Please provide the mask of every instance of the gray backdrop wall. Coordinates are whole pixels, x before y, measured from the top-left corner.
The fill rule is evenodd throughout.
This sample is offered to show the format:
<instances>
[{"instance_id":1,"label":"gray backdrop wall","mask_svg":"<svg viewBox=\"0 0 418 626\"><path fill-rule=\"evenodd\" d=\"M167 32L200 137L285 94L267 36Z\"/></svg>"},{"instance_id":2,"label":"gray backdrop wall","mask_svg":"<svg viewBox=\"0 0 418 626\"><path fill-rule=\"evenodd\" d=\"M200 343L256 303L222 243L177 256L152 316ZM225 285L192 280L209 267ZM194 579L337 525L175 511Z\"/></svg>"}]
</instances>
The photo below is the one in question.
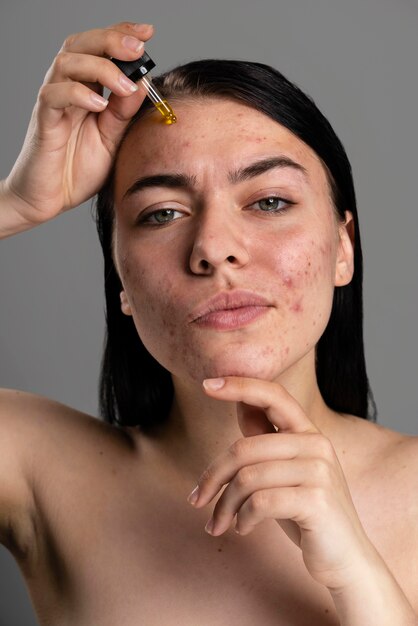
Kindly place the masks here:
<instances>
[{"instance_id":1,"label":"gray backdrop wall","mask_svg":"<svg viewBox=\"0 0 418 626\"><path fill-rule=\"evenodd\" d=\"M1 93L1 128L0 177L6 176L21 146L36 94L46 71L67 34L124 20L155 23L157 33L148 47L161 71L186 60L215 56L256 60L276 66L312 96L341 137L351 159L356 183L365 257L365 338L369 375L379 409L379 423L400 431L418 434L417 399L418 334L416 330L418 290L418 217L416 192L418 131L416 118L418 89L418 6L415 0L210 0L155 0L147 4L129 0L2 0L0 17ZM101 255L88 203L42 227L0 242L0 385L40 393L95 415L96 393L104 323ZM0 626L30 626L36 623L19 572L5 549L0 552Z\"/></svg>"}]
</instances>

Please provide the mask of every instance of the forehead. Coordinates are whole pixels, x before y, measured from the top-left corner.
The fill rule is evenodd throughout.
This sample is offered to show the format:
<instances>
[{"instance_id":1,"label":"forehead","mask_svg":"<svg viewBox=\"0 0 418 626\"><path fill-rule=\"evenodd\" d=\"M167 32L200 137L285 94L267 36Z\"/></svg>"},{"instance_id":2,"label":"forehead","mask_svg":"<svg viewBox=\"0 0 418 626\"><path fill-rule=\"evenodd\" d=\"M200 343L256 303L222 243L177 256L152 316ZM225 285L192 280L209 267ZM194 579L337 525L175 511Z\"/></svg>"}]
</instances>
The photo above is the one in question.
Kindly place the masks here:
<instances>
[{"instance_id":1,"label":"forehead","mask_svg":"<svg viewBox=\"0 0 418 626\"><path fill-rule=\"evenodd\" d=\"M152 175L163 171L188 173L202 180L209 177L213 183L215 179L221 184L227 177L228 172L261 158L277 154L284 155L301 164L306 170L313 186L328 185L324 166L314 151L286 128L264 114L244 104L230 100L215 98L203 98L185 102L181 100L172 102L178 120L176 124L169 126L164 124L160 114L156 111L139 120L128 134L119 152L116 166L115 187L116 197L120 197L138 176Z\"/></svg>"}]
</instances>

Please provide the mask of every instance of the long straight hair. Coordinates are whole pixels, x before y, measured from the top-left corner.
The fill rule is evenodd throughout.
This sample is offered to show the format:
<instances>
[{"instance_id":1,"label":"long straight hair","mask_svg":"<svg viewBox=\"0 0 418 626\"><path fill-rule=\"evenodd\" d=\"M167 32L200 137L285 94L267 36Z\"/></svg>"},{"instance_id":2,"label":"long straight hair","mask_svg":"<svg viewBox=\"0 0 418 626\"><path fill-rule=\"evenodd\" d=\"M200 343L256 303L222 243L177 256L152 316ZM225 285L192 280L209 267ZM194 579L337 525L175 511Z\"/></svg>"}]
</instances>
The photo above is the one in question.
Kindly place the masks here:
<instances>
[{"instance_id":1,"label":"long straight hair","mask_svg":"<svg viewBox=\"0 0 418 626\"><path fill-rule=\"evenodd\" d=\"M316 372L319 389L326 404L333 410L376 421L376 408L367 377L363 344L362 254L355 194L350 163L343 146L327 120L308 96L275 69L260 63L231 60L201 60L179 66L153 79L154 84L168 99L179 98L186 100L215 97L238 101L260 111L292 132L316 153L325 167L335 209L340 219L344 221L346 209L353 214L355 243L354 254L354 276L348 285L335 288L332 309L328 324L316 347ZM104 186L98 194L96 209L96 222L104 257L106 316L107 326L100 378L99 399L101 416L108 422L125 426L139 426L143 432L153 433L167 420L173 398L173 387L170 373L157 362L144 346L130 317L125 316L120 309L120 293L123 288L112 258L114 166ZM120 145L132 127L153 105L147 99L130 122Z\"/></svg>"}]
</instances>

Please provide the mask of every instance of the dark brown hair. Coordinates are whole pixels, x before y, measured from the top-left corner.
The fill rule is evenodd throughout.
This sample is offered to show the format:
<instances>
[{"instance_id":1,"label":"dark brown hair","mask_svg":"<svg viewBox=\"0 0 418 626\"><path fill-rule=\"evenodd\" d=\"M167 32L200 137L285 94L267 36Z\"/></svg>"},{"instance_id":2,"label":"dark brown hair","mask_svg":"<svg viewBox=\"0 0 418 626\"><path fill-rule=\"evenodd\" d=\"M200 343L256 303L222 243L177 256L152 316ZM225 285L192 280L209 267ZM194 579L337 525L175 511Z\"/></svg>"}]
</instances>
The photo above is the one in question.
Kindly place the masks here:
<instances>
[{"instance_id":1,"label":"dark brown hair","mask_svg":"<svg viewBox=\"0 0 418 626\"><path fill-rule=\"evenodd\" d=\"M155 85L169 100L175 98L187 99L211 97L226 98L244 103L263 113L288 129L312 149L325 164L336 212L343 221L347 209L353 214L355 233L355 267L353 279L348 285L335 288L331 315L327 326L316 347L316 371L319 388L326 404L335 411L353 414L366 419L376 421L376 409L368 381L365 364L363 338L362 273L362 255L355 194L350 164L343 146L327 120L308 96L275 69L260 63L229 60L200 60L183 65L153 79ZM170 373L158 363L143 345L132 320L121 312L119 295L122 288L112 257L111 247L113 223L113 168L97 199L96 221L104 256L106 311L107 327L100 383L100 413L107 422L128 426L138 425L144 432L152 432L167 419L173 398L173 387ZM147 98L127 128L125 136L136 121L153 107Z\"/></svg>"}]
</instances>

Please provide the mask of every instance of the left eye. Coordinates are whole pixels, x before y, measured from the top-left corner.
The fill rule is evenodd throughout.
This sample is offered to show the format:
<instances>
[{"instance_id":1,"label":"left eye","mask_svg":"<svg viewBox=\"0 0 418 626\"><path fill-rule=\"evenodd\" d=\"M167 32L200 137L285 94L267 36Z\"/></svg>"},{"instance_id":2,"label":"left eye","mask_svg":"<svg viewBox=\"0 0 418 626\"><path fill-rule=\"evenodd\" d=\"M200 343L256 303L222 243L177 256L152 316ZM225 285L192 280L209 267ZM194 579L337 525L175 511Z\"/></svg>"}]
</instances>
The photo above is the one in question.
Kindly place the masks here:
<instances>
[{"instance_id":1,"label":"left eye","mask_svg":"<svg viewBox=\"0 0 418 626\"><path fill-rule=\"evenodd\" d=\"M254 202L252 206L258 205L259 210L266 212L279 212L283 211L290 202L283 199L279 197L273 196L263 198L255 202Z\"/></svg>"},{"instance_id":2,"label":"left eye","mask_svg":"<svg viewBox=\"0 0 418 626\"><path fill-rule=\"evenodd\" d=\"M175 216L179 217L183 216L181 212L174 209L161 209L151 213L144 217L144 221L149 223L160 224L164 224L172 221L177 218Z\"/></svg>"}]
</instances>

